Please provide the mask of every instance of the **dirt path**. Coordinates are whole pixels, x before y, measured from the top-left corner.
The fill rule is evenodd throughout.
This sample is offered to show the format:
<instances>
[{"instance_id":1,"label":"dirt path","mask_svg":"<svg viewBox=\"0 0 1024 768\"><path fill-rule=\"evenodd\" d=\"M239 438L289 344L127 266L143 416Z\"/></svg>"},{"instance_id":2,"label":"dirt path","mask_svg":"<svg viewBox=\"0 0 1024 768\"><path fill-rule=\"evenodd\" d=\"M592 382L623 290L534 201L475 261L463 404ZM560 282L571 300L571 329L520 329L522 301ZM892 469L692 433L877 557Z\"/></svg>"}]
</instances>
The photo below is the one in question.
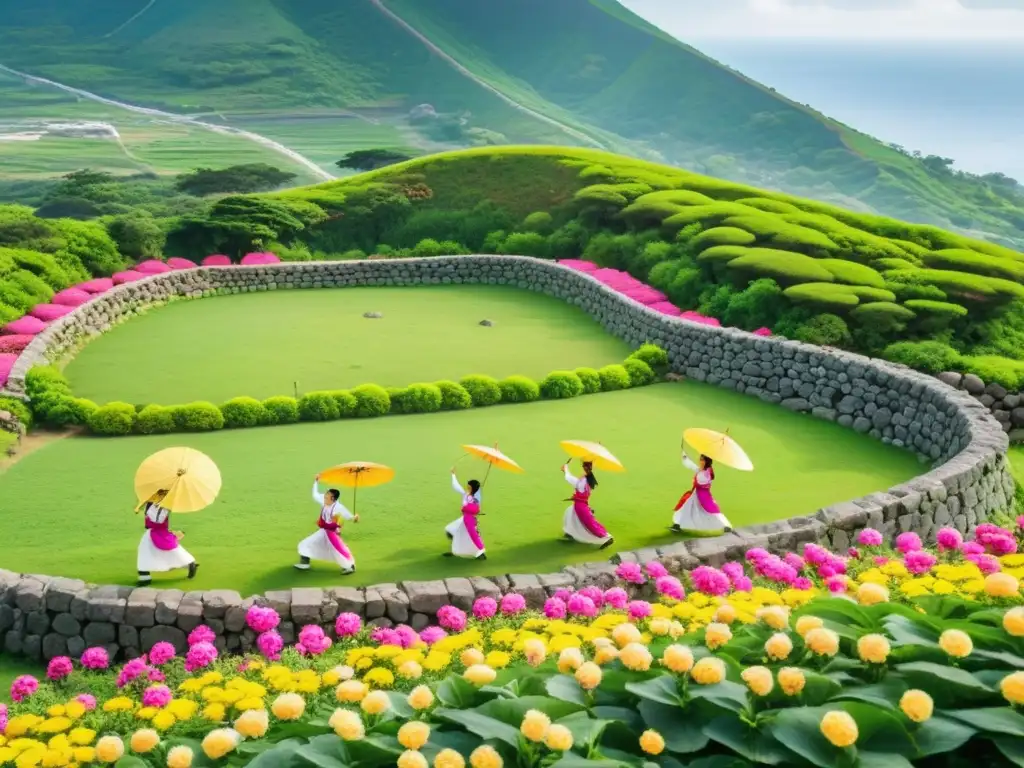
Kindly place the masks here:
<instances>
[{"instance_id":1,"label":"dirt path","mask_svg":"<svg viewBox=\"0 0 1024 768\"><path fill-rule=\"evenodd\" d=\"M60 431L39 431L28 434L23 437L16 452L13 456L0 456L0 475L27 456L49 445L82 432L79 428Z\"/></svg>"}]
</instances>

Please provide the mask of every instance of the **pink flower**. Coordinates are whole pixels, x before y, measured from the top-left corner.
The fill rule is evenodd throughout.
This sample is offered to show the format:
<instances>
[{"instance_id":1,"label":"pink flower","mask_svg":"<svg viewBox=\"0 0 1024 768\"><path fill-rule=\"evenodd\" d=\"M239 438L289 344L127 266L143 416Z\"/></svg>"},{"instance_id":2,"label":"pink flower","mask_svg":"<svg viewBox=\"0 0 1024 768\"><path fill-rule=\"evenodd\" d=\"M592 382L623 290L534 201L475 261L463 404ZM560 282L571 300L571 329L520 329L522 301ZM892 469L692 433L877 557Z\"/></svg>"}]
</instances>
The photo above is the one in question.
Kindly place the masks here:
<instances>
[{"instance_id":1,"label":"pink flower","mask_svg":"<svg viewBox=\"0 0 1024 768\"><path fill-rule=\"evenodd\" d=\"M669 575L667 570L664 565L657 561L652 561L646 564L646 569L647 573L650 577L655 579Z\"/></svg>"},{"instance_id":2,"label":"pink flower","mask_svg":"<svg viewBox=\"0 0 1024 768\"><path fill-rule=\"evenodd\" d=\"M845 592L847 587L846 576L836 576L826 580L826 585L830 592L836 594Z\"/></svg>"},{"instance_id":3,"label":"pink flower","mask_svg":"<svg viewBox=\"0 0 1024 768\"><path fill-rule=\"evenodd\" d=\"M877 547L882 545L884 539L882 533L875 529L871 528L865 528L857 535L857 543L866 547Z\"/></svg>"},{"instance_id":4,"label":"pink flower","mask_svg":"<svg viewBox=\"0 0 1024 768\"><path fill-rule=\"evenodd\" d=\"M993 555L1001 556L1015 553L1017 550L1017 543L1012 535L988 535L984 543L988 551Z\"/></svg>"},{"instance_id":5,"label":"pink flower","mask_svg":"<svg viewBox=\"0 0 1024 768\"><path fill-rule=\"evenodd\" d=\"M210 644L214 643L216 636L215 632L209 627L205 625L199 625L188 635L188 643L190 647L199 643L206 643Z\"/></svg>"},{"instance_id":6,"label":"pink flower","mask_svg":"<svg viewBox=\"0 0 1024 768\"><path fill-rule=\"evenodd\" d=\"M164 674L158 670L154 668L150 667L148 676L150 681L155 682L165 682L166 679Z\"/></svg>"},{"instance_id":7,"label":"pink flower","mask_svg":"<svg viewBox=\"0 0 1024 768\"><path fill-rule=\"evenodd\" d=\"M394 630L399 640L399 644L404 648L408 648L414 646L420 639L418 633L409 626L404 624L399 624Z\"/></svg>"},{"instance_id":8,"label":"pink flower","mask_svg":"<svg viewBox=\"0 0 1024 768\"><path fill-rule=\"evenodd\" d=\"M714 596L723 596L729 593L730 585L729 580L726 575L717 569L709 566L700 566L690 572L690 577L696 590L703 593Z\"/></svg>"},{"instance_id":9,"label":"pink flower","mask_svg":"<svg viewBox=\"0 0 1024 768\"><path fill-rule=\"evenodd\" d=\"M0 703L0 735L3 735L6 729L8 722L8 709L6 704Z\"/></svg>"},{"instance_id":10,"label":"pink flower","mask_svg":"<svg viewBox=\"0 0 1024 768\"><path fill-rule=\"evenodd\" d=\"M571 596L567 604L568 611L573 614L589 617L593 617L597 615L598 609L593 600L581 592Z\"/></svg>"},{"instance_id":11,"label":"pink flower","mask_svg":"<svg viewBox=\"0 0 1024 768\"><path fill-rule=\"evenodd\" d=\"M638 621L651 615L652 609L650 603L642 600L633 600L628 605L628 611L630 619L634 621Z\"/></svg>"},{"instance_id":12,"label":"pink flower","mask_svg":"<svg viewBox=\"0 0 1024 768\"><path fill-rule=\"evenodd\" d=\"M438 621L442 628L456 632L460 632L466 627L467 621L466 613L460 609L452 605L444 605L437 612Z\"/></svg>"},{"instance_id":13,"label":"pink flower","mask_svg":"<svg viewBox=\"0 0 1024 768\"><path fill-rule=\"evenodd\" d=\"M52 681L57 681L62 680L69 676L73 671L73 662L68 656L60 656L52 659L48 664L46 674L47 678Z\"/></svg>"},{"instance_id":14,"label":"pink flower","mask_svg":"<svg viewBox=\"0 0 1024 768\"><path fill-rule=\"evenodd\" d=\"M751 548L745 552L745 557L749 562L755 563L770 556L770 553L766 550L762 548Z\"/></svg>"},{"instance_id":15,"label":"pink flower","mask_svg":"<svg viewBox=\"0 0 1024 768\"><path fill-rule=\"evenodd\" d=\"M972 554L964 556L966 559L976 564L983 574L986 575L1001 571L1001 566L998 560L991 555L985 554Z\"/></svg>"},{"instance_id":16,"label":"pink flower","mask_svg":"<svg viewBox=\"0 0 1024 768\"><path fill-rule=\"evenodd\" d=\"M1024 529L1024 515L1023 515L1016 517L1016 523L1018 527L1019 528Z\"/></svg>"},{"instance_id":17,"label":"pink flower","mask_svg":"<svg viewBox=\"0 0 1024 768\"><path fill-rule=\"evenodd\" d=\"M299 634L299 641L310 655L316 656L325 652L332 644L331 639L326 636L322 628L317 625L308 625L303 627Z\"/></svg>"},{"instance_id":18,"label":"pink flower","mask_svg":"<svg viewBox=\"0 0 1024 768\"><path fill-rule=\"evenodd\" d=\"M75 700L82 704L86 709L86 711L92 711L96 709L97 703L95 697L90 694L81 694L76 696Z\"/></svg>"},{"instance_id":19,"label":"pink flower","mask_svg":"<svg viewBox=\"0 0 1024 768\"><path fill-rule=\"evenodd\" d=\"M277 630L271 629L260 634L257 638L257 646L262 655L269 660L276 661L280 659L280 654L284 646L284 642Z\"/></svg>"},{"instance_id":20,"label":"pink flower","mask_svg":"<svg viewBox=\"0 0 1024 768\"><path fill-rule=\"evenodd\" d=\"M827 562L827 565L833 569L838 574L845 574L847 570L846 561L840 557L832 555Z\"/></svg>"},{"instance_id":21,"label":"pink flower","mask_svg":"<svg viewBox=\"0 0 1024 768\"><path fill-rule=\"evenodd\" d=\"M802 571L804 569L805 565L804 559L795 553L791 552L788 552L783 559L785 563L792 567L798 572Z\"/></svg>"},{"instance_id":22,"label":"pink flower","mask_svg":"<svg viewBox=\"0 0 1024 768\"><path fill-rule=\"evenodd\" d=\"M906 554L904 558L904 564L909 572L915 575L922 575L929 572L937 560L935 556L923 550L916 550Z\"/></svg>"},{"instance_id":23,"label":"pink flower","mask_svg":"<svg viewBox=\"0 0 1024 768\"><path fill-rule=\"evenodd\" d=\"M335 624L335 632L339 638L348 637L358 634L362 628L362 620L357 614L350 612L343 612L337 618Z\"/></svg>"},{"instance_id":24,"label":"pink flower","mask_svg":"<svg viewBox=\"0 0 1024 768\"><path fill-rule=\"evenodd\" d=\"M876 566L880 566L884 565L890 561L890 558L886 556L876 556L873 558L873 562Z\"/></svg>"},{"instance_id":25,"label":"pink flower","mask_svg":"<svg viewBox=\"0 0 1024 768\"><path fill-rule=\"evenodd\" d=\"M280 622L280 617L276 610L268 606L253 605L247 610L246 617L246 622L250 629L259 634L276 628Z\"/></svg>"},{"instance_id":26,"label":"pink flower","mask_svg":"<svg viewBox=\"0 0 1024 768\"><path fill-rule=\"evenodd\" d=\"M19 703L33 695L38 689L39 685L37 679L30 675L23 675L16 678L12 683L10 690L11 699L16 703Z\"/></svg>"},{"instance_id":27,"label":"pink flower","mask_svg":"<svg viewBox=\"0 0 1024 768\"><path fill-rule=\"evenodd\" d=\"M847 551L847 555L851 558L856 559L860 559L860 551L855 547L850 547Z\"/></svg>"},{"instance_id":28,"label":"pink flower","mask_svg":"<svg viewBox=\"0 0 1024 768\"><path fill-rule=\"evenodd\" d=\"M149 668L145 655L131 660L125 663L120 670L116 683L118 688L122 688L130 684L140 677L144 677L148 678Z\"/></svg>"},{"instance_id":29,"label":"pink flower","mask_svg":"<svg viewBox=\"0 0 1024 768\"><path fill-rule=\"evenodd\" d=\"M308 651L306 647L300 642L297 642L293 647L296 652L301 656L307 655Z\"/></svg>"},{"instance_id":30,"label":"pink flower","mask_svg":"<svg viewBox=\"0 0 1024 768\"><path fill-rule=\"evenodd\" d=\"M553 596L567 602L569 598L575 591L571 588L561 588L556 590Z\"/></svg>"},{"instance_id":31,"label":"pink flower","mask_svg":"<svg viewBox=\"0 0 1024 768\"><path fill-rule=\"evenodd\" d=\"M155 644L149 653L149 659L151 663L157 666L162 666L167 663L176 656L176 652L174 646L168 642L163 641Z\"/></svg>"},{"instance_id":32,"label":"pink flower","mask_svg":"<svg viewBox=\"0 0 1024 768\"><path fill-rule=\"evenodd\" d=\"M525 610L526 606L525 598L521 595L516 593L510 593L503 596L501 600L500 607L502 613L508 615L513 615Z\"/></svg>"},{"instance_id":33,"label":"pink flower","mask_svg":"<svg viewBox=\"0 0 1024 768\"><path fill-rule=\"evenodd\" d=\"M936 540L940 551L958 550L963 543L963 537L957 530L947 527L943 527L937 533Z\"/></svg>"},{"instance_id":34,"label":"pink flower","mask_svg":"<svg viewBox=\"0 0 1024 768\"><path fill-rule=\"evenodd\" d=\"M400 635L395 629L383 627L376 627L371 633L371 640L381 645L390 645L402 647L402 639Z\"/></svg>"},{"instance_id":35,"label":"pink flower","mask_svg":"<svg viewBox=\"0 0 1024 768\"><path fill-rule=\"evenodd\" d=\"M905 532L896 537L896 547L901 553L905 554L922 549L922 543L920 538L915 532Z\"/></svg>"},{"instance_id":36,"label":"pink flower","mask_svg":"<svg viewBox=\"0 0 1024 768\"><path fill-rule=\"evenodd\" d=\"M604 595L603 590L596 586L589 586L579 591L579 594L587 597L592 600L595 606L599 609L603 606L604 600Z\"/></svg>"},{"instance_id":37,"label":"pink flower","mask_svg":"<svg viewBox=\"0 0 1024 768\"><path fill-rule=\"evenodd\" d=\"M567 602L558 597L551 597L546 600L543 609L545 616L549 619L555 620L558 619L564 619L567 614ZM581 595L571 595L570 600L574 597L583 599Z\"/></svg>"},{"instance_id":38,"label":"pink flower","mask_svg":"<svg viewBox=\"0 0 1024 768\"><path fill-rule=\"evenodd\" d=\"M818 574L821 578L826 579L830 578L837 575L835 570L831 566L827 565L823 565L818 568Z\"/></svg>"},{"instance_id":39,"label":"pink flower","mask_svg":"<svg viewBox=\"0 0 1024 768\"><path fill-rule=\"evenodd\" d=\"M813 583L809 578L803 577L799 577L794 581L793 586L794 588L800 590L809 590L813 588Z\"/></svg>"},{"instance_id":40,"label":"pink flower","mask_svg":"<svg viewBox=\"0 0 1024 768\"><path fill-rule=\"evenodd\" d=\"M419 634L420 639L429 646L448 636L446 631L437 626L430 626L421 631Z\"/></svg>"},{"instance_id":41,"label":"pink flower","mask_svg":"<svg viewBox=\"0 0 1024 768\"><path fill-rule=\"evenodd\" d=\"M143 706L148 707L162 708L168 705L172 698L172 694L169 688L164 685L152 685L143 692L142 700Z\"/></svg>"},{"instance_id":42,"label":"pink flower","mask_svg":"<svg viewBox=\"0 0 1024 768\"><path fill-rule=\"evenodd\" d=\"M629 598L627 592L623 589L619 587L614 587L605 591L603 597L606 604L617 610L621 610L625 608Z\"/></svg>"},{"instance_id":43,"label":"pink flower","mask_svg":"<svg viewBox=\"0 0 1024 768\"><path fill-rule=\"evenodd\" d=\"M748 576L743 576L736 579L733 583L734 590L738 592L751 592L753 588L752 580Z\"/></svg>"},{"instance_id":44,"label":"pink flower","mask_svg":"<svg viewBox=\"0 0 1024 768\"><path fill-rule=\"evenodd\" d=\"M805 561L815 565L819 565L827 562L831 554L828 550L818 545L811 543L805 544L804 555Z\"/></svg>"},{"instance_id":45,"label":"pink flower","mask_svg":"<svg viewBox=\"0 0 1024 768\"><path fill-rule=\"evenodd\" d=\"M213 644L209 642L198 642L190 647L187 653L185 661L185 667L186 671L191 672L208 666L214 662L218 656L218 652Z\"/></svg>"},{"instance_id":46,"label":"pink flower","mask_svg":"<svg viewBox=\"0 0 1024 768\"><path fill-rule=\"evenodd\" d=\"M106 650L101 647L92 647L85 650L82 655L80 660L82 665L87 669L94 670L100 670L109 668L109 656Z\"/></svg>"},{"instance_id":47,"label":"pink flower","mask_svg":"<svg viewBox=\"0 0 1024 768\"><path fill-rule=\"evenodd\" d=\"M615 572L617 577L630 583L641 585L645 583L646 579L640 566L636 563L623 562L618 565Z\"/></svg>"},{"instance_id":48,"label":"pink flower","mask_svg":"<svg viewBox=\"0 0 1024 768\"><path fill-rule=\"evenodd\" d=\"M974 541L965 541L961 546L961 551L964 556L977 555L984 554L985 550L984 546Z\"/></svg>"},{"instance_id":49,"label":"pink flower","mask_svg":"<svg viewBox=\"0 0 1024 768\"><path fill-rule=\"evenodd\" d=\"M683 600L685 597L685 590L679 579L675 577L666 575L657 579L655 583L656 589L658 593L668 598L675 600ZM747 577L740 575L737 580Z\"/></svg>"},{"instance_id":50,"label":"pink flower","mask_svg":"<svg viewBox=\"0 0 1024 768\"><path fill-rule=\"evenodd\" d=\"M746 574L742 564L734 561L732 561L724 564L721 569L732 582L736 579Z\"/></svg>"},{"instance_id":51,"label":"pink flower","mask_svg":"<svg viewBox=\"0 0 1024 768\"><path fill-rule=\"evenodd\" d=\"M475 600L472 609L474 616L478 619L488 619L492 617L496 614L498 605L496 600L491 597L483 596Z\"/></svg>"}]
</instances>

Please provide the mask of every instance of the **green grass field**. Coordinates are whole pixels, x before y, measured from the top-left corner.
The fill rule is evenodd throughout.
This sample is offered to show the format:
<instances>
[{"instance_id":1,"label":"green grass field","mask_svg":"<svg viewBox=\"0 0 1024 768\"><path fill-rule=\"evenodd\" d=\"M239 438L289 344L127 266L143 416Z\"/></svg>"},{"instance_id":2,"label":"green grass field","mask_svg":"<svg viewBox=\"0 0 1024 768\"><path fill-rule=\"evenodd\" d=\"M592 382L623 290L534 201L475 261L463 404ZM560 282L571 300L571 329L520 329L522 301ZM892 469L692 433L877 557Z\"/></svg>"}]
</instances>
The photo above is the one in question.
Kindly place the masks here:
<instances>
[{"instance_id":1,"label":"green grass field","mask_svg":"<svg viewBox=\"0 0 1024 768\"><path fill-rule=\"evenodd\" d=\"M99 401L172 404L204 399L220 402L240 394L258 397L293 394L296 381L300 392L346 388L365 383L398 386L481 373L499 377L517 374L540 378L555 370L620 362L630 351L582 311L553 298L503 286L434 286L401 288L374 287L316 291L284 291L238 295L172 303L122 325L88 345L66 369L77 394ZM383 312L383 319L367 319L362 316L367 311ZM478 325L483 318L494 321L492 328Z\"/></svg>"}]
</instances>

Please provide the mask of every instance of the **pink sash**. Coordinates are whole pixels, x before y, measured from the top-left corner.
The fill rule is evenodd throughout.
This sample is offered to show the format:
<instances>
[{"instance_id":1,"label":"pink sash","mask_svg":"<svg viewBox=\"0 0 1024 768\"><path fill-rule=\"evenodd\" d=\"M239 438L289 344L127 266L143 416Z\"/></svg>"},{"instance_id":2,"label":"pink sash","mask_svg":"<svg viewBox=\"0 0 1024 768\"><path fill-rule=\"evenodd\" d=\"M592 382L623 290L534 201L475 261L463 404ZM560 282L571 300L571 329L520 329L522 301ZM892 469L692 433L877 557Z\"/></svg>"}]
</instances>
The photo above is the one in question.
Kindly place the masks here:
<instances>
[{"instance_id":1,"label":"pink sash","mask_svg":"<svg viewBox=\"0 0 1024 768\"><path fill-rule=\"evenodd\" d=\"M572 497L574 511L578 519L588 531L588 532L597 537L602 538L608 536L608 532L597 520L592 510L589 505L589 498L591 494L591 489L588 485L583 491L575 490Z\"/></svg>"},{"instance_id":2,"label":"pink sash","mask_svg":"<svg viewBox=\"0 0 1024 768\"><path fill-rule=\"evenodd\" d=\"M720 507L714 499L711 493L711 484L703 485L698 484L695 474L692 489L683 495L674 509L674 511L678 511L690 498L695 493L702 509L710 514L720 514Z\"/></svg>"},{"instance_id":3,"label":"pink sash","mask_svg":"<svg viewBox=\"0 0 1024 768\"><path fill-rule=\"evenodd\" d=\"M172 551L178 547L178 538L169 529L169 517L162 523L155 523L147 516L145 519L145 528L150 531L150 538L156 548L162 551Z\"/></svg>"},{"instance_id":4,"label":"pink sash","mask_svg":"<svg viewBox=\"0 0 1024 768\"><path fill-rule=\"evenodd\" d=\"M461 507L463 521L471 540L476 548L480 550L484 550L484 545L477 526L477 516L480 512L480 504L472 500Z\"/></svg>"},{"instance_id":5,"label":"pink sash","mask_svg":"<svg viewBox=\"0 0 1024 768\"><path fill-rule=\"evenodd\" d=\"M350 552L337 532L341 528L337 522L325 522L322 513L318 518L318 527L324 530L330 543L335 550L345 558L351 560L352 556Z\"/></svg>"}]
</instances>

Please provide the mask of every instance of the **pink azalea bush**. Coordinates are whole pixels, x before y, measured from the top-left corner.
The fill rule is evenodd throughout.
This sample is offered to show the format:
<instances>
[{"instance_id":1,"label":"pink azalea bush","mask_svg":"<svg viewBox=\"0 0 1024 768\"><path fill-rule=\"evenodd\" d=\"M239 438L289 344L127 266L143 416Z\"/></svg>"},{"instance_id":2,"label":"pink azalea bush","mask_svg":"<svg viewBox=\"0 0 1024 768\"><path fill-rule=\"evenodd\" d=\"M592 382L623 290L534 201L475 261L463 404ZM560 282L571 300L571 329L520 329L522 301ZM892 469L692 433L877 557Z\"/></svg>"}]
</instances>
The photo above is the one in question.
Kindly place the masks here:
<instances>
[{"instance_id":1,"label":"pink azalea bush","mask_svg":"<svg viewBox=\"0 0 1024 768\"><path fill-rule=\"evenodd\" d=\"M106 650L101 647L92 647L85 650L82 655L80 660L83 667L92 670L100 670L107 669L110 663L109 656Z\"/></svg>"},{"instance_id":2,"label":"pink azalea bush","mask_svg":"<svg viewBox=\"0 0 1024 768\"><path fill-rule=\"evenodd\" d=\"M420 640L429 646L439 641L448 636L448 632L437 626L431 626L426 628L419 633Z\"/></svg>"},{"instance_id":3,"label":"pink azalea bush","mask_svg":"<svg viewBox=\"0 0 1024 768\"><path fill-rule=\"evenodd\" d=\"M145 656L130 660L123 665L118 674L116 684L118 688L123 688L131 684L140 679L144 682L149 680L151 670Z\"/></svg>"},{"instance_id":4,"label":"pink azalea bush","mask_svg":"<svg viewBox=\"0 0 1024 768\"><path fill-rule=\"evenodd\" d=\"M918 534L911 532L906 532L897 536L896 543L897 550L904 554L922 549L923 544Z\"/></svg>"},{"instance_id":5,"label":"pink azalea bush","mask_svg":"<svg viewBox=\"0 0 1024 768\"><path fill-rule=\"evenodd\" d=\"M166 685L152 685L143 692L142 700L143 706L147 707L162 708L167 706L170 702L172 698L172 692Z\"/></svg>"},{"instance_id":6,"label":"pink azalea bush","mask_svg":"<svg viewBox=\"0 0 1024 768\"><path fill-rule=\"evenodd\" d=\"M455 632L460 632L465 628L467 621L466 613L460 609L452 605L446 605L438 610L437 615L440 626L445 629Z\"/></svg>"},{"instance_id":7,"label":"pink azalea bush","mask_svg":"<svg viewBox=\"0 0 1024 768\"><path fill-rule=\"evenodd\" d=\"M215 632L209 627L205 625L200 625L192 630L188 636L187 642L190 647L200 643L214 643L216 638Z\"/></svg>"},{"instance_id":8,"label":"pink azalea bush","mask_svg":"<svg viewBox=\"0 0 1024 768\"><path fill-rule=\"evenodd\" d=\"M567 614L567 601L557 596L552 596L546 600L542 610L548 619L555 620L564 619Z\"/></svg>"},{"instance_id":9,"label":"pink azalea bush","mask_svg":"<svg viewBox=\"0 0 1024 768\"><path fill-rule=\"evenodd\" d=\"M170 642L162 641L155 644L148 654L150 663L156 666L162 666L172 660L176 655L176 651L174 647Z\"/></svg>"},{"instance_id":10,"label":"pink azalea bush","mask_svg":"<svg viewBox=\"0 0 1024 768\"><path fill-rule=\"evenodd\" d=\"M484 596L475 600L471 610L477 619L487 619L493 617L496 613L498 609L498 604L496 600L490 597Z\"/></svg>"},{"instance_id":11,"label":"pink azalea bush","mask_svg":"<svg viewBox=\"0 0 1024 768\"><path fill-rule=\"evenodd\" d=\"M0 337L0 354L19 354L36 338L32 335L5 335Z\"/></svg>"},{"instance_id":12,"label":"pink azalea bush","mask_svg":"<svg viewBox=\"0 0 1024 768\"><path fill-rule=\"evenodd\" d=\"M883 543L883 535L878 530L871 528L865 528L857 535L857 543L866 547L880 547Z\"/></svg>"},{"instance_id":13,"label":"pink azalea bush","mask_svg":"<svg viewBox=\"0 0 1024 768\"><path fill-rule=\"evenodd\" d=\"M649 602L641 600L633 600L628 604L627 609L629 617L631 621L637 621L649 617L652 613L652 607Z\"/></svg>"},{"instance_id":14,"label":"pink azalea bush","mask_svg":"<svg viewBox=\"0 0 1024 768\"><path fill-rule=\"evenodd\" d=\"M317 656L325 652L332 644L332 640L326 635L321 627L317 625L308 625L303 627L299 634L299 643L309 655Z\"/></svg>"},{"instance_id":15,"label":"pink azalea bush","mask_svg":"<svg viewBox=\"0 0 1024 768\"><path fill-rule=\"evenodd\" d=\"M506 615L513 615L522 612L526 607L526 602L523 596L516 593L508 593L502 597L500 604L501 612Z\"/></svg>"},{"instance_id":16,"label":"pink azalea bush","mask_svg":"<svg viewBox=\"0 0 1024 768\"><path fill-rule=\"evenodd\" d=\"M944 527L937 532L936 538L938 547L940 551L955 551L959 550L963 543L963 537L959 532L952 528Z\"/></svg>"},{"instance_id":17,"label":"pink azalea bush","mask_svg":"<svg viewBox=\"0 0 1024 768\"><path fill-rule=\"evenodd\" d=\"M617 577L632 584L641 585L647 581L640 565L635 563L629 563L625 562L618 565L615 572Z\"/></svg>"},{"instance_id":18,"label":"pink azalea bush","mask_svg":"<svg viewBox=\"0 0 1024 768\"><path fill-rule=\"evenodd\" d=\"M246 611L246 623L248 627L258 634L271 630L276 629L280 622L280 617L276 610L268 606L254 605Z\"/></svg>"},{"instance_id":19,"label":"pink azalea bush","mask_svg":"<svg viewBox=\"0 0 1024 768\"><path fill-rule=\"evenodd\" d=\"M586 617L592 617L597 615L598 611L598 607L591 597L581 592L578 592L570 596L566 604L567 610L574 615Z\"/></svg>"},{"instance_id":20,"label":"pink azalea bush","mask_svg":"<svg viewBox=\"0 0 1024 768\"><path fill-rule=\"evenodd\" d=\"M186 654L185 667L186 671L192 672L198 669L205 668L214 662L218 656L218 652L215 646L210 642L200 641L191 646Z\"/></svg>"},{"instance_id":21,"label":"pink azalea bush","mask_svg":"<svg viewBox=\"0 0 1024 768\"><path fill-rule=\"evenodd\" d=\"M915 575L922 575L929 572L933 565L937 562L937 558L928 552L923 550L916 550L906 554L904 558L904 564L908 571Z\"/></svg>"},{"instance_id":22,"label":"pink azalea bush","mask_svg":"<svg viewBox=\"0 0 1024 768\"><path fill-rule=\"evenodd\" d=\"M22 675L13 680L10 690L10 695L12 700L16 703L20 703L34 694L38 691L39 684L37 679L30 675Z\"/></svg>"},{"instance_id":23,"label":"pink azalea bush","mask_svg":"<svg viewBox=\"0 0 1024 768\"><path fill-rule=\"evenodd\" d=\"M624 609L628 602L628 593L620 587L614 587L605 591L603 597L605 603L616 610L620 610Z\"/></svg>"},{"instance_id":24,"label":"pink azalea bush","mask_svg":"<svg viewBox=\"0 0 1024 768\"><path fill-rule=\"evenodd\" d=\"M340 613L335 622L335 633L340 638L348 637L358 634L362 629L362 620L357 614L349 612Z\"/></svg>"},{"instance_id":25,"label":"pink azalea bush","mask_svg":"<svg viewBox=\"0 0 1024 768\"><path fill-rule=\"evenodd\" d=\"M258 649L263 656L269 660L276 661L280 659L280 654L284 647L283 639L275 629L271 629L260 634L257 638L256 644Z\"/></svg>"},{"instance_id":26,"label":"pink azalea bush","mask_svg":"<svg viewBox=\"0 0 1024 768\"><path fill-rule=\"evenodd\" d=\"M730 583L726 574L715 568L708 566L700 566L689 573L693 587L698 591L713 596L723 596L729 593Z\"/></svg>"},{"instance_id":27,"label":"pink azalea bush","mask_svg":"<svg viewBox=\"0 0 1024 768\"><path fill-rule=\"evenodd\" d=\"M50 660L47 666L46 677L52 681L58 681L67 678L73 671L73 662L68 656L59 656Z\"/></svg>"},{"instance_id":28,"label":"pink azalea bush","mask_svg":"<svg viewBox=\"0 0 1024 768\"><path fill-rule=\"evenodd\" d=\"M677 600L683 600L685 597L685 590L678 578L668 575L657 578L655 584L657 592L665 597Z\"/></svg>"},{"instance_id":29,"label":"pink azalea bush","mask_svg":"<svg viewBox=\"0 0 1024 768\"><path fill-rule=\"evenodd\" d=\"M74 698L85 707L86 711L91 711L95 710L97 706L97 702L94 696L90 694L80 694Z\"/></svg>"}]
</instances>

